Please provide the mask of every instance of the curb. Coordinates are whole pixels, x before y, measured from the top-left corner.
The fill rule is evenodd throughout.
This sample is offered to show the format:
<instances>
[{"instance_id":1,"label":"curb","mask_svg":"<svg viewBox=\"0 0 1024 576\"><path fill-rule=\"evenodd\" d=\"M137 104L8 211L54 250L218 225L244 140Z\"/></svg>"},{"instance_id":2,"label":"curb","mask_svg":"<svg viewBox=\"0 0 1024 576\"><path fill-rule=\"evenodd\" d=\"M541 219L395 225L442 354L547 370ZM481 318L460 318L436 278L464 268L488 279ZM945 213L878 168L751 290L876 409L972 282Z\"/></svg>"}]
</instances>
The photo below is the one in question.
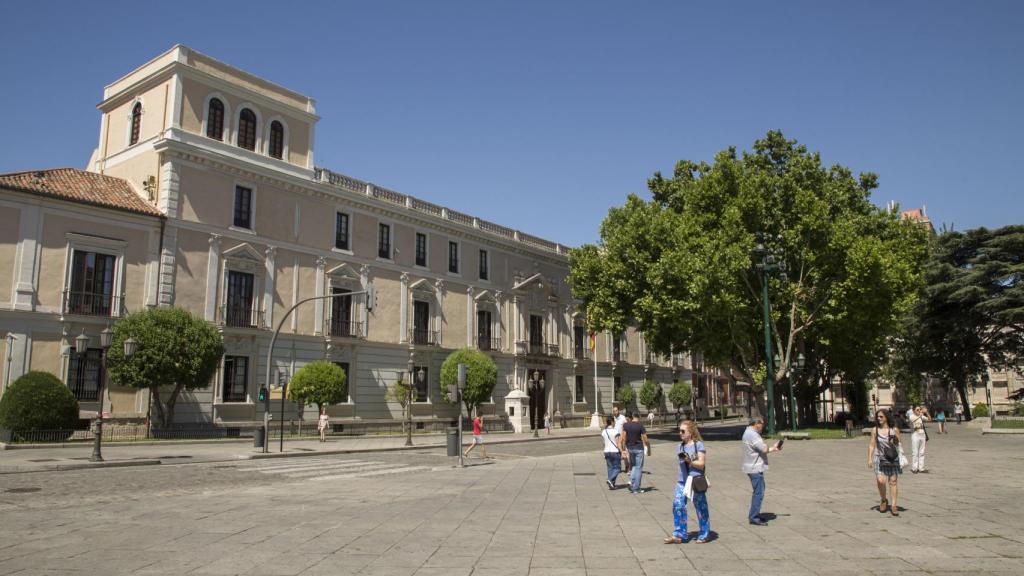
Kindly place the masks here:
<instances>
[{"instance_id":1,"label":"curb","mask_svg":"<svg viewBox=\"0 0 1024 576\"><path fill-rule=\"evenodd\" d=\"M133 460L96 462L61 464L49 464L29 466L18 466L0 467L0 475L9 474L54 471L63 471L89 469L104 468L114 468L144 466L159 465L163 462L157 459L146 459L144 460Z\"/></svg>"},{"instance_id":2,"label":"curb","mask_svg":"<svg viewBox=\"0 0 1024 576\"><path fill-rule=\"evenodd\" d=\"M1005 434L1024 434L1024 428L1015 429L1013 428L999 428L995 429L991 428L984 428L980 431L983 435L988 434L998 434L996 435Z\"/></svg>"}]
</instances>

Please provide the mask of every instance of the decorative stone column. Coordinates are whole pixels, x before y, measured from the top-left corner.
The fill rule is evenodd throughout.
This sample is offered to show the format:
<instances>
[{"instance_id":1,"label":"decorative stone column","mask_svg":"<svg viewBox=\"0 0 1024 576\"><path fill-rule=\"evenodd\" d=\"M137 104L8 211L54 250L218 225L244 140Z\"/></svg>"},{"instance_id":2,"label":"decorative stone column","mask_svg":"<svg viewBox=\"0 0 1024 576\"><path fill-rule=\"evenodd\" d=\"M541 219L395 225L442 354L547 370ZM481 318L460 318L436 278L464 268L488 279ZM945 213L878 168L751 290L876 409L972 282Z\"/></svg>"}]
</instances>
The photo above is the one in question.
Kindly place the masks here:
<instances>
[{"instance_id":1,"label":"decorative stone column","mask_svg":"<svg viewBox=\"0 0 1024 576\"><path fill-rule=\"evenodd\" d=\"M264 322L266 327L274 329L273 316L274 307L273 296L275 292L276 276L276 266L275 261L277 248L274 246L268 246L265 250L265 274L263 303L264 311Z\"/></svg>"},{"instance_id":2,"label":"decorative stone column","mask_svg":"<svg viewBox=\"0 0 1024 576\"><path fill-rule=\"evenodd\" d=\"M408 343L408 330L409 284L409 274L403 271L400 276L400 326L399 343Z\"/></svg>"},{"instance_id":3,"label":"decorative stone column","mask_svg":"<svg viewBox=\"0 0 1024 576\"><path fill-rule=\"evenodd\" d=\"M316 278L315 291L314 295L320 299L316 301L314 312L314 335L319 336L323 335L325 308L327 300L323 298L325 291L326 280L325 276L326 258L322 256L316 258Z\"/></svg>"},{"instance_id":4,"label":"decorative stone column","mask_svg":"<svg viewBox=\"0 0 1024 576\"><path fill-rule=\"evenodd\" d=\"M474 317L475 309L473 295L474 289L472 286L468 286L466 292L466 304L467 308L466 317L466 344L468 348L475 348L473 340L474 340Z\"/></svg>"},{"instance_id":5,"label":"decorative stone column","mask_svg":"<svg viewBox=\"0 0 1024 576\"><path fill-rule=\"evenodd\" d=\"M217 288L219 283L220 269L221 243L222 237L218 234L211 234L209 240L208 263L206 273L206 298L204 310L204 319L213 322L217 319L216 313L217 305Z\"/></svg>"}]
</instances>

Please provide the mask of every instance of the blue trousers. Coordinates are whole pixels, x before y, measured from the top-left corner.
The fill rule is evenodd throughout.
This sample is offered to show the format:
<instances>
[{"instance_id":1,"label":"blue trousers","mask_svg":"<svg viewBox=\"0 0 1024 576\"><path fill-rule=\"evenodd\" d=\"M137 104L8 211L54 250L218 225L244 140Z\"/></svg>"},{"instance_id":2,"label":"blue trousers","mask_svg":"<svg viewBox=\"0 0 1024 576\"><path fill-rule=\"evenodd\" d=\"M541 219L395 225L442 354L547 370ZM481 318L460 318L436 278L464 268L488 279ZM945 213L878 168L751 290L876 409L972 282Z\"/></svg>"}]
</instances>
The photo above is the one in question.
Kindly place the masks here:
<instances>
[{"instance_id":1,"label":"blue trousers","mask_svg":"<svg viewBox=\"0 0 1024 576\"><path fill-rule=\"evenodd\" d=\"M764 473L760 473L748 474L753 489L750 508L748 515L748 520L754 521L759 519L760 512L765 490Z\"/></svg>"},{"instance_id":2,"label":"blue trousers","mask_svg":"<svg viewBox=\"0 0 1024 576\"><path fill-rule=\"evenodd\" d=\"M684 484L677 484L673 501L674 537L688 540L687 523L688 519L687 508L688 501L684 494ZM705 492L693 492L693 501L699 524L699 532L696 539L706 540L710 532L710 520L708 506Z\"/></svg>"},{"instance_id":3,"label":"blue trousers","mask_svg":"<svg viewBox=\"0 0 1024 576\"><path fill-rule=\"evenodd\" d=\"M605 452L604 454L606 462L608 481L615 483L621 471L621 453L617 452Z\"/></svg>"},{"instance_id":4,"label":"blue trousers","mask_svg":"<svg viewBox=\"0 0 1024 576\"><path fill-rule=\"evenodd\" d=\"M630 487L631 491L636 492L641 489L642 473L645 455L645 450L642 448L638 450L630 449L628 451L631 463L630 480Z\"/></svg>"}]
</instances>

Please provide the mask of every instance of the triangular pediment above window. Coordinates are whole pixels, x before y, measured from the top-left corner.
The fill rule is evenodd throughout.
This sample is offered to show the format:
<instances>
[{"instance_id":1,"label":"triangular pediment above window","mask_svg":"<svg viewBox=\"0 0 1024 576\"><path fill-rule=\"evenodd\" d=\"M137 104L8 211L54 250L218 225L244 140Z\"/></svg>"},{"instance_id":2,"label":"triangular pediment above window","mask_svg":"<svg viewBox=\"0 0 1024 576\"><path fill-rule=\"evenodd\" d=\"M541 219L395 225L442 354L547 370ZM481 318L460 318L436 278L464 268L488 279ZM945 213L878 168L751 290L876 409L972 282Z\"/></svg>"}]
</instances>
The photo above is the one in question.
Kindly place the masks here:
<instances>
[{"instance_id":1,"label":"triangular pediment above window","mask_svg":"<svg viewBox=\"0 0 1024 576\"><path fill-rule=\"evenodd\" d=\"M544 288L544 279L542 273L536 273L519 282L513 286L513 290L522 290Z\"/></svg>"},{"instance_id":2,"label":"triangular pediment above window","mask_svg":"<svg viewBox=\"0 0 1024 576\"><path fill-rule=\"evenodd\" d=\"M360 281L361 277L357 271L352 268L348 263L342 263L337 266L327 271L326 275L338 281L340 279L354 281Z\"/></svg>"},{"instance_id":3,"label":"triangular pediment above window","mask_svg":"<svg viewBox=\"0 0 1024 576\"><path fill-rule=\"evenodd\" d=\"M494 303L496 300L495 293L489 290L484 290L479 294L474 297L474 300L479 303Z\"/></svg>"},{"instance_id":4,"label":"triangular pediment above window","mask_svg":"<svg viewBox=\"0 0 1024 576\"><path fill-rule=\"evenodd\" d=\"M409 289L411 292L423 295L424 294L432 296L436 296L436 286L430 282L430 280L426 278L422 278L410 284Z\"/></svg>"},{"instance_id":5,"label":"triangular pediment above window","mask_svg":"<svg viewBox=\"0 0 1024 576\"><path fill-rule=\"evenodd\" d=\"M247 243L242 243L223 252L223 257L236 260L249 260L256 263L262 263L264 259L263 255L249 244Z\"/></svg>"}]
</instances>

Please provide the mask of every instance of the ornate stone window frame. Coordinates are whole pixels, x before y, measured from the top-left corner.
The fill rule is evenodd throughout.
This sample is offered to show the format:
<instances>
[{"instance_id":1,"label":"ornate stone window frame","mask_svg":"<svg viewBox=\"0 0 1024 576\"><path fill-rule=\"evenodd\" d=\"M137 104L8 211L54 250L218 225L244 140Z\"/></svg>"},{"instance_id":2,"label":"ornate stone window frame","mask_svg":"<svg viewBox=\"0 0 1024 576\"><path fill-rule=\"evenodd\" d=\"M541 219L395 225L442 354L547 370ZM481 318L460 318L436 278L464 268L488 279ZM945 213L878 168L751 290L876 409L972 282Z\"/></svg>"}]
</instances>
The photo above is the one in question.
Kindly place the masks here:
<instances>
[{"instance_id":1,"label":"ornate stone window frame","mask_svg":"<svg viewBox=\"0 0 1024 576\"><path fill-rule=\"evenodd\" d=\"M228 273L232 271L238 272L249 273L253 275L253 299L250 313L254 314L261 309L263 302L263 276L266 270L265 257L248 243L241 243L223 252L221 260L221 268L219 276L221 286L217 318L220 325L225 324L224 309L227 305L228 291ZM257 329L265 327L257 325Z\"/></svg>"},{"instance_id":2,"label":"ornate stone window frame","mask_svg":"<svg viewBox=\"0 0 1024 576\"><path fill-rule=\"evenodd\" d=\"M72 232L65 233L66 240L65 265L64 281L62 291L62 301L59 308L62 314L64 313L63 294L70 290L74 255L75 251L91 252L115 256L115 262L113 284L113 296L117 302L123 304L124 296L124 279L126 267L124 255L125 250L128 245L127 241ZM121 306L113 305L110 318L120 318Z\"/></svg>"}]
</instances>

